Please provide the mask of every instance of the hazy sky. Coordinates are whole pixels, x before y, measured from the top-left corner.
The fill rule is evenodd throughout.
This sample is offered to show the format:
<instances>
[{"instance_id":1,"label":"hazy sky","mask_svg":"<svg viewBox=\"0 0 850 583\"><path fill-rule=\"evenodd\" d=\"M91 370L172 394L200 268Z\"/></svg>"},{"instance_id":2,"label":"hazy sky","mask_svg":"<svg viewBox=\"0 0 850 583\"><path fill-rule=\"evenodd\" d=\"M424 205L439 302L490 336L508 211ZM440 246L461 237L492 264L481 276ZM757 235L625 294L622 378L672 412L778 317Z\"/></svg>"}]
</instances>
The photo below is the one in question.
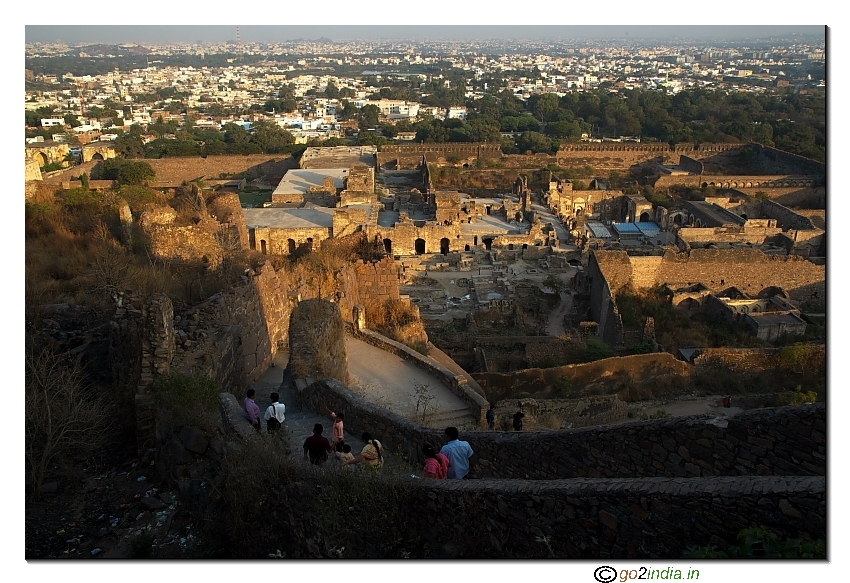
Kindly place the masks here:
<instances>
[{"instance_id":1,"label":"hazy sky","mask_svg":"<svg viewBox=\"0 0 850 583\"><path fill-rule=\"evenodd\" d=\"M776 25L754 26L682 26L678 25L590 26L515 26L495 25L473 26L469 25L439 26L387 25L325 26L321 25L291 26L239 25L242 42L271 42L302 38L313 39L324 37L334 40L367 39L406 39L449 40L474 39L636 39L715 41L762 38L794 33L824 36L824 26L784 26ZM85 42L124 43L128 42L151 43L178 42L217 42L235 40L238 22L231 25L173 25L169 26L135 25L122 26L108 25L26 25L25 30L25 42Z\"/></svg>"}]
</instances>

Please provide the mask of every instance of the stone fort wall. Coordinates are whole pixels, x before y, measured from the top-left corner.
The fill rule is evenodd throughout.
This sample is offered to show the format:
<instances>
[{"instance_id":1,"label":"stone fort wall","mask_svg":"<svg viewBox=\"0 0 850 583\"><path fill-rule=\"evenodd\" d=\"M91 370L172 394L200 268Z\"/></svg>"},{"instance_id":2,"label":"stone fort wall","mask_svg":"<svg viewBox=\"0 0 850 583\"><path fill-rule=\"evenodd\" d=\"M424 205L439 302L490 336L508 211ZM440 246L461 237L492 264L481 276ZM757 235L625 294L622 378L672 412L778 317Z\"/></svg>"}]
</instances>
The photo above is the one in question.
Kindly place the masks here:
<instances>
[{"instance_id":1,"label":"stone fort wall","mask_svg":"<svg viewBox=\"0 0 850 583\"><path fill-rule=\"evenodd\" d=\"M581 478L621 478L654 477L683 478L748 475L825 476L825 404L816 405L752 410L727 419L717 419L706 416L635 422L599 427L538 432L463 431L461 438L468 441L478 457L481 474L487 478L554 480ZM417 463L425 463L420 451L423 443L445 443L442 430L424 427L369 403L334 379L317 381L296 393L300 405L313 411L334 410L345 411L347 430L355 434L366 430L382 441L387 450Z\"/></svg>"},{"instance_id":2,"label":"stone fort wall","mask_svg":"<svg viewBox=\"0 0 850 583\"><path fill-rule=\"evenodd\" d=\"M694 249L684 253L667 251L660 260L631 257L624 251L595 251L593 255L601 273L608 282L614 295L629 282L639 288L666 283L686 284L702 283L715 294L733 285L754 297L767 287L778 286L786 290L792 299L807 300L811 297L824 298L826 293L825 266L815 264L798 256L770 256L756 249ZM638 267L637 273L633 266Z\"/></svg>"},{"instance_id":3,"label":"stone fort wall","mask_svg":"<svg viewBox=\"0 0 850 583\"><path fill-rule=\"evenodd\" d=\"M406 496L384 499L406 517L404 528L441 547L443 556L483 557L681 557L689 545L731 545L740 529L760 523L787 537L825 538L825 405L754 410L726 420L697 417L629 423L607 427L543 432L463 432L460 437L470 442L484 476L504 479L449 482L413 481ZM387 451L421 464L420 445L426 441L439 444L446 440L440 431L422 427L364 401L341 383L326 379L297 392L299 405L314 410L345 410L348 431L368 431L383 441ZM309 494L287 490L269 503L283 516L298 512L297 524L310 525L315 517L296 501ZM289 546L294 556L322 556L321 549L307 547L305 539L311 528L301 528ZM290 481L282 489L301 487ZM460 522L467 525L461 533L455 526ZM455 509L448 515L440 510L447 507ZM380 478L374 487L383 488Z\"/></svg>"}]
</instances>

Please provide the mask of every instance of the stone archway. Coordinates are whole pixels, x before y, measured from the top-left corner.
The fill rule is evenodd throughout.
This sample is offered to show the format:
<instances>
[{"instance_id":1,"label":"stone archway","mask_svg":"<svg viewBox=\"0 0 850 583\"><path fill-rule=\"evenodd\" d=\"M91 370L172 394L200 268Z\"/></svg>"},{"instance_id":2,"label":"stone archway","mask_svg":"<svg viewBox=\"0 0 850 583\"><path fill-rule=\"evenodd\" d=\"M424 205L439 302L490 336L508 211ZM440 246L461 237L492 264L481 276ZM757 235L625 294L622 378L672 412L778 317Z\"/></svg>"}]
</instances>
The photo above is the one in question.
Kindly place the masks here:
<instances>
[{"instance_id":1,"label":"stone archway","mask_svg":"<svg viewBox=\"0 0 850 583\"><path fill-rule=\"evenodd\" d=\"M265 240L262 240L260 241L261 245L261 253L265 255L266 253L267 255L267 244Z\"/></svg>"},{"instance_id":2,"label":"stone archway","mask_svg":"<svg viewBox=\"0 0 850 583\"><path fill-rule=\"evenodd\" d=\"M483 242L486 250L491 250L493 239L491 238L486 238L482 240L484 241Z\"/></svg>"},{"instance_id":3,"label":"stone archway","mask_svg":"<svg viewBox=\"0 0 850 583\"><path fill-rule=\"evenodd\" d=\"M440 243L440 250L441 254L446 255L449 253L450 247L450 242L448 238L441 238Z\"/></svg>"},{"instance_id":4,"label":"stone archway","mask_svg":"<svg viewBox=\"0 0 850 583\"><path fill-rule=\"evenodd\" d=\"M639 222L652 222L652 218L650 213L646 211L645 211L641 213L639 220Z\"/></svg>"},{"instance_id":5,"label":"stone archway","mask_svg":"<svg viewBox=\"0 0 850 583\"><path fill-rule=\"evenodd\" d=\"M40 167L43 167L49 165L49 159L47 155L43 152L37 152L35 155L35 159Z\"/></svg>"},{"instance_id":6,"label":"stone archway","mask_svg":"<svg viewBox=\"0 0 850 583\"><path fill-rule=\"evenodd\" d=\"M383 243L385 250L388 255L392 255L392 243L391 239L387 238L385 238L384 240L383 238Z\"/></svg>"},{"instance_id":7,"label":"stone archway","mask_svg":"<svg viewBox=\"0 0 850 583\"><path fill-rule=\"evenodd\" d=\"M425 240L421 238L417 238L414 243L414 247L416 255L423 255L426 251L426 244Z\"/></svg>"},{"instance_id":8,"label":"stone archway","mask_svg":"<svg viewBox=\"0 0 850 583\"><path fill-rule=\"evenodd\" d=\"M97 152L92 156L91 160L94 161L102 161L104 160L104 156L99 152Z\"/></svg>"}]
</instances>

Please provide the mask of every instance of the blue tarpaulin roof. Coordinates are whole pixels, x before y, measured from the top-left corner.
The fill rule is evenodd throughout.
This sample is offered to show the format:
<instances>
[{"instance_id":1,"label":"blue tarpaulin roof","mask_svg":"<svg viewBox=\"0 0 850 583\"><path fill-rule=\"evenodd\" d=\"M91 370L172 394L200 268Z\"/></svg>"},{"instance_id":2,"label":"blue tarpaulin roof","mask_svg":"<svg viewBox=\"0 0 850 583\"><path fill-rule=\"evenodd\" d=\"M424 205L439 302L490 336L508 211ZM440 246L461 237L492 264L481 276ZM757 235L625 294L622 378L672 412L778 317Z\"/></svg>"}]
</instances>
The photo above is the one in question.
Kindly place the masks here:
<instances>
[{"instance_id":1,"label":"blue tarpaulin roof","mask_svg":"<svg viewBox=\"0 0 850 583\"><path fill-rule=\"evenodd\" d=\"M640 231L636 224L632 223L622 223L614 222L613 227L618 233L625 234L640 234Z\"/></svg>"},{"instance_id":2,"label":"blue tarpaulin roof","mask_svg":"<svg viewBox=\"0 0 850 583\"><path fill-rule=\"evenodd\" d=\"M639 230L645 235L649 237L653 237L657 235L660 231L660 227L656 223L652 222L637 222L636 225Z\"/></svg>"}]
</instances>

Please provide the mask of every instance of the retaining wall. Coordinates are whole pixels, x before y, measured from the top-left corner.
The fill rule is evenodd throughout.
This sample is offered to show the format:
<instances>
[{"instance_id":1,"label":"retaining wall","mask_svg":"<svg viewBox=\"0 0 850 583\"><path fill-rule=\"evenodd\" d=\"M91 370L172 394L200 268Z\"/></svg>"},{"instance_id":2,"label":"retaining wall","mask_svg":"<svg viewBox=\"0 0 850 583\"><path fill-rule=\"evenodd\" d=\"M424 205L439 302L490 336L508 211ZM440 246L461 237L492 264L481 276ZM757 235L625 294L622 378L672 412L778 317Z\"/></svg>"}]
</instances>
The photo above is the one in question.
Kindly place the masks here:
<instances>
[{"instance_id":1,"label":"retaining wall","mask_svg":"<svg viewBox=\"0 0 850 583\"><path fill-rule=\"evenodd\" d=\"M575 478L694 477L752 475L825 475L825 404L784 407L745 412L727 420L703 416L634 422L604 427L536 432L464 431L460 438L468 441L477 455L482 476L489 478L516 478L541 480ZM381 440L390 451L422 463L420 450L423 443L440 444L446 442L442 431L421 426L366 402L340 383L329 379L311 384L296 393L301 406L316 411L328 409L345 411L347 426L352 433L367 431Z\"/></svg>"}]
</instances>

